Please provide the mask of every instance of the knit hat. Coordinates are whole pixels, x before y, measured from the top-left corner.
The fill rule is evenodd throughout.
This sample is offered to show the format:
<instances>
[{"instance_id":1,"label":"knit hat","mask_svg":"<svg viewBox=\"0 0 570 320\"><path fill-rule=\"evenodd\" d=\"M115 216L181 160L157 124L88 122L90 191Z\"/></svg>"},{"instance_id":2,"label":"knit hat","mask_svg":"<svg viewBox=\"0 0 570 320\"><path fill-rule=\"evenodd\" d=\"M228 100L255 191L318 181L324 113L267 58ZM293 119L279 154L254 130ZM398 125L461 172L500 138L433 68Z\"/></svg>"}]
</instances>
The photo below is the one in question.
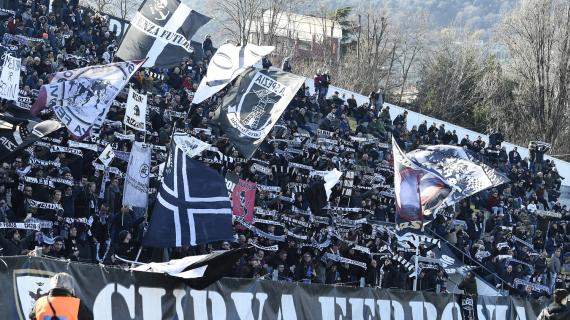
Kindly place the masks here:
<instances>
[{"instance_id":1,"label":"knit hat","mask_svg":"<svg viewBox=\"0 0 570 320\"><path fill-rule=\"evenodd\" d=\"M74 279L69 274L65 273L58 273L56 274L50 278L50 285L52 289L64 289L68 291L73 294L74 294Z\"/></svg>"}]
</instances>

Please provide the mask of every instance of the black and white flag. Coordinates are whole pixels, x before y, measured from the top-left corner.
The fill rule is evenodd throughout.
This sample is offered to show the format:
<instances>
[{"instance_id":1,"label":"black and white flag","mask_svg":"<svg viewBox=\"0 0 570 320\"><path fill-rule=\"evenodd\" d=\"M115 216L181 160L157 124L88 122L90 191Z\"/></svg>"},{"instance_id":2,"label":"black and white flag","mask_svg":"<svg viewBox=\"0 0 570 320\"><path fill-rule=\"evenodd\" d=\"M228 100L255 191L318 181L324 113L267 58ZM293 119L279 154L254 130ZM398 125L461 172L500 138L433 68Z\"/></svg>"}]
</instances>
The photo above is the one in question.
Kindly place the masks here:
<instances>
[{"instance_id":1,"label":"black and white flag","mask_svg":"<svg viewBox=\"0 0 570 320\"><path fill-rule=\"evenodd\" d=\"M189 285L196 289L202 289L230 273L235 263L243 254L248 248L242 248L226 251L217 251L206 255L190 256L180 259L175 259L162 263L152 263L144 264L131 269L131 270L146 272L163 273L175 277L185 279Z\"/></svg>"},{"instance_id":2,"label":"black and white flag","mask_svg":"<svg viewBox=\"0 0 570 320\"><path fill-rule=\"evenodd\" d=\"M151 157L151 149L149 146L145 146L142 142L134 142L131 149L128 167L125 177L123 197L123 205L128 205L134 207L146 208L147 204L150 173Z\"/></svg>"},{"instance_id":3,"label":"black and white flag","mask_svg":"<svg viewBox=\"0 0 570 320\"><path fill-rule=\"evenodd\" d=\"M131 88L129 90L126 106L124 121L123 121L125 125L139 131L146 131L146 122L147 96L146 94L140 94Z\"/></svg>"},{"instance_id":4,"label":"black and white flag","mask_svg":"<svg viewBox=\"0 0 570 320\"><path fill-rule=\"evenodd\" d=\"M198 88L195 93L192 102L194 104L198 104L214 95L221 90L228 84L248 68L253 66L274 50L274 46L259 46L252 44L248 44L245 46L238 46L228 43L219 47L209 63L206 76L201 81Z\"/></svg>"},{"instance_id":5,"label":"black and white flag","mask_svg":"<svg viewBox=\"0 0 570 320\"><path fill-rule=\"evenodd\" d=\"M62 127L60 122L53 120L46 120L41 122L37 122L30 118L27 119L11 117L6 115L0 115L0 161L14 155L21 150Z\"/></svg>"},{"instance_id":6,"label":"black and white flag","mask_svg":"<svg viewBox=\"0 0 570 320\"><path fill-rule=\"evenodd\" d=\"M230 140L243 156L249 159L268 134L304 82L306 78L278 70L269 70L249 68L240 77L223 98L222 106L216 112L214 118L222 131L228 135Z\"/></svg>"},{"instance_id":7,"label":"black and white flag","mask_svg":"<svg viewBox=\"0 0 570 320\"><path fill-rule=\"evenodd\" d=\"M42 86L38 98L30 110L34 116L47 107L53 110L56 116L68 129L76 137L83 138L89 134L98 132L106 117L112 102L118 94L128 82L131 77L140 66L142 61L122 62L87 67L73 70L69 70L56 73L49 84Z\"/></svg>"},{"instance_id":8,"label":"black and white flag","mask_svg":"<svg viewBox=\"0 0 570 320\"><path fill-rule=\"evenodd\" d=\"M178 64L193 51L191 43L191 39L198 29L208 22L210 18L193 10L187 5L177 0L146 0L141 6L133 18L116 54L116 56L126 61L131 60L148 58L142 67L170 67Z\"/></svg>"},{"instance_id":9,"label":"black and white flag","mask_svg":"<svg viewBox=\"0 0 570 320\"><path fill-rule=\"evenodd\" d=\"M162 183L159 191L149 227L143 241L144 246L164 248L201 244L224 240L233 240L233 235L231 206L224 178L213 169L187 156L181 148L174 144L165 166Z\"/></svg>"}]
</instances>

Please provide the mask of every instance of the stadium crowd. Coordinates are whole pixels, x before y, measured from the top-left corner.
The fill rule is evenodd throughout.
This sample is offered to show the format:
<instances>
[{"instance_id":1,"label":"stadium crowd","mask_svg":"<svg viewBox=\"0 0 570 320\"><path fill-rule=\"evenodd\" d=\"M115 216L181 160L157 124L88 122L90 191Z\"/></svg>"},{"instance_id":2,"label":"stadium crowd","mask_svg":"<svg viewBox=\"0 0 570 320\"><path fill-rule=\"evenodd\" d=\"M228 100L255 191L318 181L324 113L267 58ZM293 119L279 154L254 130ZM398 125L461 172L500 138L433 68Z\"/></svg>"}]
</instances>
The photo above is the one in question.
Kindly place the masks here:
<instances>
[{"instance_id":1,"label":"stadium crowd","mask_svg":"<svg viewBox=\"0 0 570 320\"><path fill-rule=\"evenodd\" d=\"M241 259L230 276L352 285L411 288L410 270L403 261L412 262L413 249L402 246L395 232L391 137L408 152L423 144L445 144L460 145L478 155L480 160L507 174L511 182L468 198L443 212L427 225L426 235L447 241L467 265L476 266L475 272L512 293L530 297L549 295L553 288L568 287L570 279L570 252L567 208L558 202L561 179L553 162L544 159L545 148L534 144L530 158L521 158L516 149L507 153L499 133L494 133L488 145L479 137L462 137L440 125L426 123L408 128L406 111L392 119L389 107L384 105L382 95L372 94L369 103L359 105L353 97L340 96L336 91L327 99L331 76L319 72L314 79L314 90L302 88L252 159L245 161L210 121L224 92L198 105L191 105L193 92L204 75L214 48L208 36L195 53L178 66L167 70L138 71L130 85L142 92L148 92L150 111L145 141L158 147L153 156L155 178L151 180L150 202L147 210L122 206L122 175L128 164L118 156L111 165L118 169L108 175L93 164L100 152L85 149L80 156L69 152L54 152L43 145L37 145L16 156L13 162L3 162L0 171L0 222L47 221L42 230L0 229L0 255L39 254L76 261L120 265L132 260L146 261L159 258L162 252L146 249L139 255L140 242L159 187L157 164L164 161L172 130L184 130L213 145L227 157L219 158L216 152L205 151L200 158L227 176L231 174L257 183L256 218L253 223L235 222L236 241L193 247L172 248L167 254L173 258L253 245L255 249ZM3 38L2 49L22 58L21 95L32 99L41 85L49 82L49 75L57 71L111 62L117 46L117 35L109 31L106 16L77 6L77 1L54 1L52 12L47 14L47 1L14 1L14 16L6 14L0 28ZM126 95L122 93L111 107L107 122L95 144L112 144L118 155L130 151L132 133L141 142L142 135L122 128ZM309 213L310 184L316 178L311 172L334 169L346 173L332 191L329 210ZM420 274L419 289L424 290L445 290L449 270L425 264ZM27 113L27 103L1 101L0 111L18 116ZM62 129L47 142L68 147L69 134ZM421 256L434 257L435 248L428 244L420 247ZM34 201L59 205L45 209L34 206ZM23 177L48 178L48 184L41 179L27 179ZM49 112L41 115L45 120L53 115Z\"/></svg>"}]
</instances>

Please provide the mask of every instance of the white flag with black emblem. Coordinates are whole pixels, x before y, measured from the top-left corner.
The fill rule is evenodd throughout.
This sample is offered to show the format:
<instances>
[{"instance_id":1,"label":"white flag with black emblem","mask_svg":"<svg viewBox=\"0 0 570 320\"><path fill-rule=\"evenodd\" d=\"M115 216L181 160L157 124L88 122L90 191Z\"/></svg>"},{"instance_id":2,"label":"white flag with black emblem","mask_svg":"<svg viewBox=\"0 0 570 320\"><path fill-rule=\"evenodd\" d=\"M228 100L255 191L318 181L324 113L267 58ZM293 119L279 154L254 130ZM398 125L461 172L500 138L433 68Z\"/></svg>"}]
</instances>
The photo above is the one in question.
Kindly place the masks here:
<instances>
[{"instance_id":1,"label":"white flag with black emblem","mask_svg":"<svg viewBox=\"0 0 570 320\"><path fill-rule=\"evenodd\" d=\"M41 87L38 98L30 110L33 115L37 115L41 110L47 107L53 110L56 116L75 137L83 138L90 134L97 135L106 117L112 102L140 66L143 61L134 61L132 62L121 62L104 65L90 66L78 69L59 72L54 75L50 83Z\"/></svg>"},{"instance_id":2,"label":"white flag with black emblem","mask_svg":"<svg viewBox=\"0 0 570 320\"><path fill-rule=\"evenodd\" d=\"M193 51L191 39L198 29L208 22L210 18L193 10L185 4L177 0L146 0L141 6L133 18L117 52L116 56L124 60L128 60L148 58L142 67L170 67L178 64Z\"/></svg>"},{"instance_id":3,"label":"white flag with black emblem","mask_svg":"<svg viewBox=\"0 0 570 320\"><path fill-rule=\"evenodd\" d=\"M147 95L145 94L140 94L131 88L130 87L127 101L125 114L124 121L125 125L139 131L146 131L146 123Z\"/></svg>"},{"instance_id":4,"label":"white flag with black emblem","mask_svg":"<svg viewBox=\"0 0 570 320\"><path fill-rule=\"evenodd\" d=\"M252 44L248 44L245 46L239 46L229 43L219 47L209 63L206 76L202 80L193 97L192 103L197 104L209 98L224 88L229 83L250 67L261 61L263 57L269 55L275 48L272 46L259 46Z\"/></svg>"},{"instance_id":5,"label":"white flag with black emblem","mask_svg":"<svg viewBox=\"0 0 570 320\"><path fill-rule=\"evenodd\" d=\"M111 144L108 144L98 158L101 163L106 167L108 167L114 158L115 156L115 154L111 146Z\"/></svg>"},{"instance_id":6,"label":"white flag with black emblem","mask_svg":"<svg viewBox=\"0 0 570 320\"><path fill-rule=\"evenodd\" d=\"M222 106L216 111L213 119L224 133L228 135L229 139L242 155L249 159L276 123L305 80L304 77L277 70L269 70L249 68L238 79L227 92L223 99Z\"/></svg>"},{"instance_id":7,"label":"white flag with black emblem","mask_svg":"<svg viewBox=\"0 0 570 320\"><path fill-rule=\"evenodd\" d=\"M126 175L124 185L123 200L123 204L135 207L145 208L147 205L149 182L151 159L151 148L147 147L141 142L134 142L131 151Z\"/></svg>"}]
</instances>

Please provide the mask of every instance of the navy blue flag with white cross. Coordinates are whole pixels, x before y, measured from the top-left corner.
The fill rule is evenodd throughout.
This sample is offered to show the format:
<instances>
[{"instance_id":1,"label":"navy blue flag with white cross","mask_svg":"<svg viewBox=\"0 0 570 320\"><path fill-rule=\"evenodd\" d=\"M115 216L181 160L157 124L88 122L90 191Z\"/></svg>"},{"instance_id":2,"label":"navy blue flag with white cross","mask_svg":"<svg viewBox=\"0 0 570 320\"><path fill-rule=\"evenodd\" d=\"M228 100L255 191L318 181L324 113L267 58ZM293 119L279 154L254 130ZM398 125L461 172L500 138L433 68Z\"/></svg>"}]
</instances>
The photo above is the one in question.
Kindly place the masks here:
<instances>
[{"instance_id":1,"label":"navy blue flag with white cross","mask_svg":"<svg viewBox=\"0 0 570 320\"><path fill-rule=\"evenodd\" d=\"M193 10L187 5L177 0L146 0L141 6L131 21L130 25L118 49L116 56L126 61L147 58L143 66L147 68L154 67L170 67L179 64L184 58L189 56L193 51L191 39L198 29L208 22L211 18Z\"/></svg>"},{"instance_id":2,"label":"navy blue flag with white cross","mask_svg":"<svg viewBox=\"0 0 570 320\"><path fill-rule=\"evenodd\" d=\"M233 240L231 206L224 178L214 170L198 161L191 159L179 147L174 147L171 151L163 173L163 179L154 209L149 227L143 241L143 246L164 248L203 244L223 240Z\"/></svg>"}]
</instances>

